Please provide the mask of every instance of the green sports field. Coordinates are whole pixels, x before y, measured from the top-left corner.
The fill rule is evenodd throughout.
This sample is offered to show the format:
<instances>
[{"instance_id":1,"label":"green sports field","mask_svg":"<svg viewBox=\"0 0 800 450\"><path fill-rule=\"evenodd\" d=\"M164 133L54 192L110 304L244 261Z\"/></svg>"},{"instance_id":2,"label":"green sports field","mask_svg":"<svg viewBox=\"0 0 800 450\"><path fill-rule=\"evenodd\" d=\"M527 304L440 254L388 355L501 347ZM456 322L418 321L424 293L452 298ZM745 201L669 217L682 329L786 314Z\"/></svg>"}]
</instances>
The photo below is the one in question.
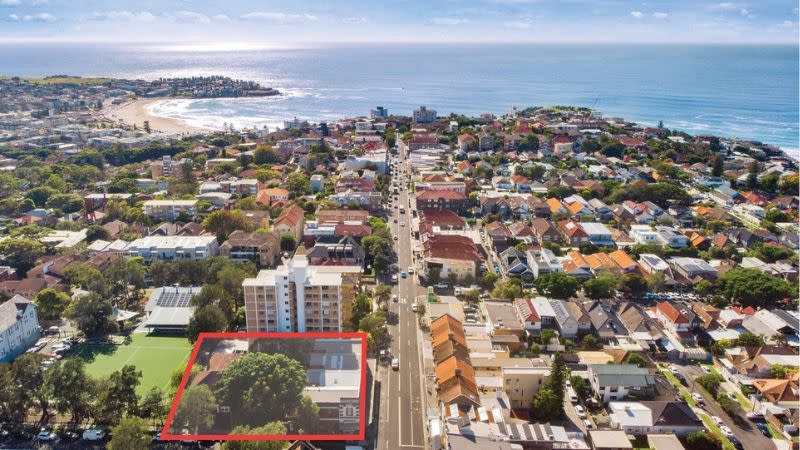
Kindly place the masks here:
<instances>
[{"instance_id":1,"label":"green sports field","mask_svg":"<svg viewBox=\"0 0 800 450\"><path fill-rule=\"evenodd\" d=\"M129 338L115 337L116 344L102 344L84 343L77 349L76 356L86 361L88 373L95 377L104 377L119 369L126 364L133 365L142 372L141 382L137 391L141 396L154 386L165 389L169 382L170 375L176 368L181 367L188 361L192 348L188 340L184 337L170 337L152 336L142 333L132 333Z\"/></svg>"}]
</instances>

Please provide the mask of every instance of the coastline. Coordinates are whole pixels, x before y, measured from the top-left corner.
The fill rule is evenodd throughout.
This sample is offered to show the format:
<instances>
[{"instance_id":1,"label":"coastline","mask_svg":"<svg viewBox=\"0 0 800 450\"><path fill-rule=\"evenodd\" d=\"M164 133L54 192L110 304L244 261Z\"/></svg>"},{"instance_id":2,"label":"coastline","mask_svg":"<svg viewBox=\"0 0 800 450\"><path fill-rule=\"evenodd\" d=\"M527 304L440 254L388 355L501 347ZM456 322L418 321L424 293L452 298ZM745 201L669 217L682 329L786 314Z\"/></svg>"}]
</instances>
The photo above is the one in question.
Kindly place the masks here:
<instances>
[{"instance_id":1,"label":"coastline","mask_svg":"<svg viewBox=\"0 0 800 450\"><path fill-rule=\"evenodd\" d=\"M209 133L215 131L212 129L192 126L181 120L154 115L149 110L150 106L165 99L136 99L117 105L112 105L103 109L102 114L109 120L127 125L135 125L141 130L144 125L144 121L148 121L152 130L170 134L188 134Z\"/></svg>"}]
</instances>

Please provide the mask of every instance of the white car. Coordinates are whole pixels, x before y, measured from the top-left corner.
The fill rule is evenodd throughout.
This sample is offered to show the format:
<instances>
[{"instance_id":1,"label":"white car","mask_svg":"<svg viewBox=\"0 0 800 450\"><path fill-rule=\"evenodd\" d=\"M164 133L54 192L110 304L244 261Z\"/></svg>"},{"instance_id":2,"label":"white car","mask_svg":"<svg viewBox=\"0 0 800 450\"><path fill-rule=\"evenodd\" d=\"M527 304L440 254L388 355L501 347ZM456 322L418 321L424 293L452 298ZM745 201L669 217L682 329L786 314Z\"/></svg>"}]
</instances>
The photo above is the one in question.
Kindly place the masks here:
<instances>
[{"instance_id":1,"label":"white car","mask_svg":"<svg viewBox=\"0 0 800 450\"><path fill-rule=\"evenodd\" d=\"M417 304L415 303L413 303L411 307L412 311L416 313L418 310Z\"/></svg>"},{"instance_id":2,"label":"white car","mask_svg":"<svg viewBox=\"0 0 800 450\"><path fill-rule=\"evenodd\" d=\"M593 429L593 426L591 422L587 419L586 418L583 422L586 428L589 429Z\"/></svg>"},{"instance_id":3,"label":"white car","mask_svg":"<svg viewBox=\"0 0 800 450\"><path fill-rule=\"evenodd\" d=\"M96 441L104 439L106 434L104 430L96 429L90 429L83 431L81 439L91 441Z\"/></svg>"},{"instance_id":4,"label":"white car","mask_svg":"<svg viewBox=\"0 0 800 450\"><path fill-rule=\"evenodd\" d=\"M53 432L44 428L42 428L40 432L39 432L37 436L37 440L43 442L47 442L56 440L56 434Z\"/></svg>"},{"instance_id":5,"label":"white car","mask_svg":"<svg viewBox=\"0 0 800 450\"><path fill-rule=\"evenodd\" d=\"M391 362L391 366L393 370L399 370L399 359L396 357L394 357Z\"/></svg>"},{"instance_id":6,"label":"white car","mask_svg":"<svg viewBox=\"0 0 800 450\"><path fill-rule=\"evenodd\" d=\"M576 405L575 408L578 414L579 418L584 419L586 419L586 415L585 411L581 405Z\"/></svg>"},{"instance_id":7,"label":"white car","mask_svg":"<svg viewBox=\"0 0 800 450\"><path fill-rule=\"evenodd\" d=\"M720 429L725 436L728 437L733 436L733 434L732 430L728 427L724 425L722 425L721 424Z\"/></svg>"},{"instance_id":8,"label":"white car","mask_svg":"<svg viewBox=\"0 0 800 450\"><path fill-rule=\"evenodd\" d=\"M392 301L395 303L399 302L398 301L398 296L396 295L392 295Z\"/></svg>"},{"instance_id":9,"label":"white car","mask_svg":"<svg viewBox=\"0 0 800 450\"><path fill-rule=\"evenodd\" d=\"M676 366L672 365L670 365L669 368L670 372L675 375L679 373L679 372Z\"/></svg>"},{"instance_id":10,"label":"white car","mask_svg":"<svg viewBox=\"0 0 800 450\"><path fill-rule=\"evenodd\" d=\"M696 393L692 393L692 397L697 403L702 405L704 403L703 398L700 394L695 392Z\"/></svg>"},{"instance_id":11,"label":"white car","mask_svg":"<svg viewBox=\"0 0 800 450\"><path fill-rule=\"evenodd\" d=\"M724 425L723 424L723 422L721 418L717 416L712 416L714 415L710 416L713 422L718 426Z\"/></svg>"}]
</instances>

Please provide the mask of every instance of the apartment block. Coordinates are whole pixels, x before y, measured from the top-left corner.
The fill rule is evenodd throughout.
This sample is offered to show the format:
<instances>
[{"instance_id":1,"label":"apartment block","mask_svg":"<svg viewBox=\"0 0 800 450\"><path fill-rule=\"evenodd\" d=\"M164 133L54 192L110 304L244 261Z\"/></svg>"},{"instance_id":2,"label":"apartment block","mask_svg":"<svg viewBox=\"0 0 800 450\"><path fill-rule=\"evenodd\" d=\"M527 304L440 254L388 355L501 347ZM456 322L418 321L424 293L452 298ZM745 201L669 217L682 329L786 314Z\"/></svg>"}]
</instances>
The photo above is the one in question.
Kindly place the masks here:
<instances>
[{"instance_id":1,"label":"apartment block","mask_svg":"<svg viewBox=\"0 0 800 450\"><path fill-rule=\"evenodd\" d=\"M143 207L144 212L155 221L167 221L174 222L181 214L185 214L189 218L196 216L196 208L197 200L149 200L144 202Z\"/></svg>"}]
</instances>

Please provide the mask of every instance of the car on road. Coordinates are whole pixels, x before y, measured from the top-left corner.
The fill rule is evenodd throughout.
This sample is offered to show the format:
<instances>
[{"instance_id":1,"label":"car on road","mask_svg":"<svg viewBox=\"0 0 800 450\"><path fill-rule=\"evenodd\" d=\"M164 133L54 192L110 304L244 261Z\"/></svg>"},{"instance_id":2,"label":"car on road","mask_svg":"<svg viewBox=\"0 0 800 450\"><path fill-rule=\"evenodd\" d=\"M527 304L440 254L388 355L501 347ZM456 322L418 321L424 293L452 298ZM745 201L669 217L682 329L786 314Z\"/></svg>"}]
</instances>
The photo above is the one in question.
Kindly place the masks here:
<instances>
[{"instance_id":1,"label":"car on road","mask_svg":"<svg viewBox=\"0 0 800 450\"><path fill-rule=\"evenodd\" d=\"M391 280L393 283L397 283L398 279L397 275L395 274L393 274L391 278Z\"/></svg>"},{"instance_id":2,"label":"car on road","mask_svg":"<svg viewBox=\"0 0 800 450\"><path fill-rule=\"evenodd\" d=\"M722 425L721 424L720 429L725 436L728 437L733 436L733 434L732 430L728 427L724 425Z\"/></svg>"},{"instance_id":3,"label":"car on road","mask_svg":"<svg viewBox=\"0 0 800 450\"><path fill-rule=\"evenodd\" d=\"M687 386L688 386L688 383L686 379L682 374L679 373L675 375L675 376L682 385Z\"/></svg>"},{"instance_id":4,"label":"car on road","mask_svg":"<svg viewBox=\"0 0 800 450\"><path fill-rule=\"evenodd\" d=\"M747 420L748 419L752 421L763 421L765 417L763 413L759 412L750 412L746 413Z\"/></svg>"},{"instance_id":5,"label":"car on road","mask_svg":"<svg viewBox=\"0 0 800 450\"><path fill-rule=\"evenodd\" d=\"M585 411L581 405L576 405L575 408L576 412L577 411L579 418L584 419L586 419L586 415Z\"/></svg>"},{"instance_id":6,"label":"car on road","mask_svg":"<svg viewBox=\"0 0 800 450\"><path fill-rule=\"evenodd\" d=\"M674 365L670 365L669 368L670 372L674 375L680 374L679 373L678 368Z\"/></svg>"},{"instance_id":7,"label":"car on road","mask_svg":"<svg viewBox=\"0 0 800 450\"><path fill-rule=\"evenodd\" d=\"M592 429L594 428L592 423L587 419L584 419L583 422L586 428L588 429Z\"/></svg>"},{"instance_id":8,"label":"car on road","mask_svg":"<svg viewBox=\"0 0 800 450\"><path fill-rule=\"evenodd\" d=\"M710 416L710 417L714 423L718 426L723 425L723 422L721 418L717 416L712 416L714 415Z\"/></svg>"},{"instance_id":9,"label":"car on road","mask_svg":"<svg viewBox=\"0 0 800 450\"><path fill-rule=\"evenodd\" d=\"M41 339L38 341L30 348L26 351L32 353L37 352L42 349L47 345L47 341L45 339Z\"/></svg>"},{"instance_id":10,"label":"car on road","mask_svg":"<svg viewBox=\"0 0 800 450\"><path fill-rule=\"evenodd\" d=\"M99 429L89 429L83 431L82 436L82 440L93 441L98 441L104 439L106 435L106 431Z\"/></svg>"},{"instance_id":11,"label":"car on road","mask_svg":"<svg viewBox=\"0 0 800 450\"><path fill-rule=\"evenodd\" d=\"M414 268L410 266L409 266L407 271L408 271L409 274L413 274L414 272Z\"/></svg>"},{"instance_id":12,"label":"car on road","mask_svg":"<svg viewBox=\"0 0 800 450\"><path fill-rule=\"evenodd\" d=\"M43 427L37 435L37 440L42 442L46 442L55 441L57 436L54 432Z\"/></svg>"},{"instance_id":13,"label":"car on road","mask_svg":"<svg viewBox=\"0 0 800 450\"><path fill-rule=\"evenodd\" d=\"M398 235L394 235L393 238L393 240L398 241L399 238Z\"/></svg>"},{"instance_id":14,"label":"car on road","mask_svg":"<svg viewBox=\"0 0 800 450\"><path fill-rule=\"evenodd\" d=\"M407 278L407 273L404 271L401 272L401 277L403 278Z\"/></svg>"},{"instance_id":15,"label":"car on road","mask_svg":"<svg viewBox=\"0 0 800 450\"><path fill-rule=\"evenodd\" d=\"M700 405L702 406L704 403L703 397L698 393L695 392L691 394L694 401Z\"/></svg>"},{"instance_id":16,"label":"car on road","mask_svg":"<svg viewBox=\"0 0 800 450\"><path fill-rule=\"evenodd\" d=\"M393 370L399 370L399 358L395 357L391 360L391 366Z\"/></svg>"},{"instance_id":17,"label":"car on road","mask_svg":"<svg viewBox=\"0 0 800 450\"><path fill-rule=\"evenodd\" d=\"M398 301L398 296L396 295L392 295L392 301L395 303L399 302Z\"/></svg>"},{"instance_id":18,"label":"car on road","mask_svg":"<svg viewBox=\"0 0 800 450\"><path fill-rule=\"evenodd\" d=\"M416 313L418 310L417 304L415 303L414 302L411 306L412 311Z\"/></svg>"},{"instance_id":19,"label":"car on road","mask_svg":"<svg viewBox=\"0 0 800 450\"><path fill-rule=\"evenodd\" d=\"M711 372L710 368L708 366L702 365L700 367L702 371L706 374L710 374Z\"/></svg>"},{"instance_id":20,"label":"car on road","mask_svg":"<svg viewBox=\"0 0 800 450\"><path fill-rule=\"evenodd\" d=\"M60 332L60 328L57 326L52 326L50 327L49 327L44 331L46 335L47 334L59 334Z\"/></svg>"},{"instance_id":21,"label":"car on road","mask_svg":"<svg viewBox=\"0 0 800 450\"><path fill-rule=\"evenodd\" d=\"M761 432L765 437L771 438L773 436L772 435L769 429L765 423L757 423L756 426Z\"/></svg>"}]
</instances>

